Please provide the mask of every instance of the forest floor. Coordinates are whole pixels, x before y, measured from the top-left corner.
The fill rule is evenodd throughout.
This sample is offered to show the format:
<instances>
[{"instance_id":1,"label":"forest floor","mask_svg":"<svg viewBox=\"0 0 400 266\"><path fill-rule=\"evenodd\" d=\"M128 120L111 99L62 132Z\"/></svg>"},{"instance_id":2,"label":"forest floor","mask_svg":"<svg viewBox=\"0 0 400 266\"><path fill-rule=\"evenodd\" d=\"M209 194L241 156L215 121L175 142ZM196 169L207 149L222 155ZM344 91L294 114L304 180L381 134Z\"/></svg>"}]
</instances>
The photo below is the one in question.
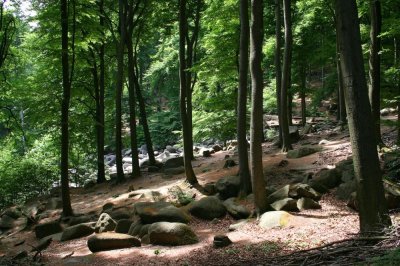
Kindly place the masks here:
<instances>
[{"instance_id":1,"label":"forest floor","mask_svg":"<svg viewBox=\"0 0 400 266\"><path fill-rule=\"evenodd\" d=\"M237 222L228 215L219 220L207 221L193 218L189 224L199 237L199 243L192 245L173 247L146 245L141 247L93 253L87 247L87 237L65 242L53 241L50 247L43 252L41 262L46 265L253 265L292 264L288 256L285 262L275 260L276 256L281 256L326 245L335 242L353 238L357 235L359 228L358 213L346 206L347 202L336 199L333 190L323 196L319 202L322 208L318 210L310 210L292 213L295 217L290 226L283 228L275 228L267 230L260 228L256 218L251 219L236 231L228 231L229 225ZM328 141L323 147L323 151L298 159L287 159L285 154L268 142L263 144L263 154L264 172L268 186L281 187L299 180L310 172L316 172L323 168L333 168L335 164L351 155L348 131L332 133L331 129L317 133L312 133L304 136L293 148L303 145L316 145L324 139ZM138 201L138 197L129 197L132 191L138 194L148 191L157 191L168 197L170 188L177 185L184 186L184 174L179 175L166 179L162 173L144 173L141 177L119 185L101 184L90 190L76 189L71 190L72 208L79 214L94 212L99 214L104 204L110 202L117 206L129 206ZM220 151L207 158L197 158L193 163L200 185L217 180L222 177L237 174L238 170L237 166L224 170L225 157L228 153L237 162L237 158L232 152ZM26 230L1 240L0 256L14 254L37 242L33 231ZM234 242L230 246L218 249L213 247L213 237L218 234L225 234ZM383 128L385 140L390 142L394 134L392 128ZM55 210L48 219L59 219L60 211ZM400 214L394 213L390 215L394 224L397 224ZM194 188L187 188L196 194L196 200L204 196ZM252 208L252 202L244 200L242 203ZM22 240L26 242L22 245L14 246ZM282 164L284 159L287 163Z\"/></svg>"}]
</instances>

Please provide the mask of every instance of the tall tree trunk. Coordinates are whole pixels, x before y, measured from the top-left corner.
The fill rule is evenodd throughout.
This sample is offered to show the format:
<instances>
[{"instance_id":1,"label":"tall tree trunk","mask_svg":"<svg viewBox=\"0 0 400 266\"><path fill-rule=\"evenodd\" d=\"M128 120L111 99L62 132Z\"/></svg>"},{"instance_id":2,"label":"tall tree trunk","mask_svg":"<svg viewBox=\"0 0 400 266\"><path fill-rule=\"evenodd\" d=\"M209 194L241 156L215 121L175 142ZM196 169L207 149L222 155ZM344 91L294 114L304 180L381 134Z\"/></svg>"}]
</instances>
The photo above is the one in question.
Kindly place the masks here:
<instances>
[{"instance_id":1,"label":"tall tree trunk","mask_svg":"<svg viewBox=\"0 0 400 266\"><path fill-rule=\"evenodd\" d=\"M105 176L104 151L104 143L105 129L104 124L105 120L104 115L104 110L105 106L104 104L105 82L105 61L104 63L105 49L104 41L103 39L100 48L99 56L100 64L100 71L98 89L98 96L96 100L96 121L97 153L97 183L101 183L106 181ZM103 32L104 24L104 0L101 0L99 4L100 10L100 25ZM104 33L102 33L102 34L104 38Z\"/></svg>"},{"instance_id":2,"label":"tall tree trunk","mask_svg":"<svg viewBox=\"0 0 400 266\"><path fill-rule=\"evenodd\" d=\"M290 92L288 94L288 118L289 126L292 126L293 124L293 94L294 93ZM291 83L290 81L289 83Z\"/></svg>"},{"instance_id":3,"label":"tall tree trunk","mask_svg":"<svg viewBox=\"0 0 400 266\"><path fill-rule=\"evenodd\" d=\"M117 44L117 73L116 88L115 105L116 111L115 118L116 132L115 136L116 154L117 181L119 184L125 180L123 169L122 158L122 97L123 91L124 69L124 50L126 34L126 25L125 21L124 0L119 0L119 30L120 38Z\"/></svg>"},{"instance_id":4,"label":"tall tree trunk","mask_svg":"<svg viewBox=\"0 0 400 266\"><path fill-rule=\"evenodd\" d=\"M346 124L346 111L344 93L343 80L342 71L340 63L339 41L338 37L338 33L337 32L336 34L336 52L337 56L336 61L337 72L338 86L338 120L339 122L342 126ZM337 31L337 29L336 28L336 33Z\"/></svg>"},{"instance_id":5,"label":"tall tree trunk","mask_svg":"<svg viewBox=\"0 0 400 266\"><path fill-rule=\"evenodd\" d=\"M247 91L249 60L249 36L250 32L249 23L249 4L248 0L240 0L240 23L241 27L240 36L239 69L239 85L238 98L237 121L237 132L238 144L239 164L240 186L241 189L240 196L248 195L251 191L251 180L248 157L248 144L246 136L247 128L246 118L247 108Z\"/></svg>"},{"instance_id":6,"label":"tall tree trunk","mask_svg":"<svg viewBox=\"0 0 400 266\"><path fill-rule=\"evenodd\" d=\"M276 25L275 29L276 35L275 58L274 60L276 76L276 89L277 105L277 109L279 125L279 144L281 147L283 142L282 131L282 121L281 108L282 110L281 103L282 76L281 61L281 50L282 46L281 39L281 29L282 25L281 20L281 8L280 4L281 0L275 0L275 15Z\"/></svg>"},{"instance_id":7,"label":"tall tree trunk","mask_svg":"<svg viewBox=\"0 0 400 266\"><path fill-rule=\"evenodd\" d=\"M394 65L397 69L398 68L400 67L399 62L400 50L400 46L398 43L398 41L399 37L395 36L393 42L394 40ZM400 144L400 99L398 98L397 103L397 116L398 114L397 121L397 143ZM397 76L395 79L395 80L397 87L398 96L399 98L400 94L400 74L397 74Z\"/></svg>"},{"instance_id":8,"label":"tall tree trunk","mask_svg":"<svg viewBox=\"0 0 400 266\"><path fill-rule=\"evenodd\" d=\"M134 72L135 84L135 89L139 107L140 115L140 123L142 124L144 133L145 141L149 158L149 164L151 165L155 165L156 163L153 146L147 119L147 116L145 104L141 91L141 87L139 81L138 74L137 55L135 50L135 67L136 71Z\"/></svg>"},{"instance_id":9,"label":"tall tree trunk","mask_svg":"<svg viewBox=\"0 0 400 266\"><path fill-rule=\"evenodd\" d=\"M381 9L381 4L379 0L370 0L371 28L370 35L371 43L370 50L369 67L370 65L369 74L370 80L369 97L371 105L372 116L374 127L375 125L376 144L380 146L384 146L382 139L380 125L380 69L381 71L380 62L380 57L381 41L379 36L381 33L382 22Z\"/></svg>"},{"instance_id":10,"label":"tall tree trunk","mask_svg":"<svg viewBox=\"0 0 400 266\"><path fill-rule=\"evenodd\" d=\"M137 136L136 117L136 103L135 90L136 90L134 59L134 52L132 39L132 34L128 35L126 41L128 56L128 70L129 76L128 74L129 92L129 102L130 122L129 120L130 128L131 155L132 161L132 169L131 178L134 178L140 176L140 172L138 152Z\"/></svg>"},{"instance_id":11,"label":"tall tree trunk","mask_svg":"<svg viewBox=\"0 0 400 266\"><path fill-rule=\"evenodd\" d=\"M288 91L290 87L291 62L292 52L292 40L291 17L291 0L284 0L283 3L285 34L285 46L283 64L282 82L281 95L281 111L282 133L282 151L286 152L292 149L290 141L289 131L288 110Z\"/></svg>"},{"instance_id":12,"label":"tall tree trunk","mask_svg":"<svg viewBox=\"0 0 400 266\"><path fill-rule=\"evenodd\" d=\"M72 216L73 214L69 190L68 158L69 156L69 110L70 100L71 86L69 72L68 32L68 0L61 0L61 15L62 37L62 74L63 96L62 101L61 134L61 187L63 207L63 216Z\"/></svg>"},{"instance_id":13,"label":"tall tree trunk","mask_svg":"<svg viewBox=\"0 0 400 266\"><path fill-rule=\"evenodd\" d=\"M261 66L262 58L263 28L263 0L251 0L251 15L252 13L250 40L250 67L252 86L252 91L251 124L250 133L251 139L250 143L251 165L251 174L255 205L258 213L264 213L267 209L267 204L265 186L265 182L263 174L262 153L262 147L261 132L263 125L263 74Z\"/></svg>"},{"instance_id":14,"label":"tall tree trunk","mask_svg":"<svg viewBox=\"0 0 400 266\"><path fill-rule=\"evenodd\" d=\"M186 102L188 99L187 94L188 90L185 70L187 69L186 65L185 50L187 35L186 0L179 0L179 67L180 89L180 110L182 126L183 137L184 151L184 162L186 177L187 181L191 184L197 184L198 182L193 170L191 163L191 156L192 152L190 131L189 128L190 126L188 118L188 112Z\"/></svg>"},{"instance_id":15,"label":"tall tree trunk","mask_svg":"<svg viewBox=\"0 0 400 266\"><path fill-rule=\"evenodd\" d=\"M302 126L305 126L306 124L306 66L304 65L302 65L301 70L301 87L300 91L301 105L301 122Z\"/></svg>"},{"instance_id":16,"label":"tall tree trunk","mask_svg":"<svg viewBox=\"0 0 400 266\"><path fill-rule=\"evenodd\" d=\"M374 128L368 95L368 90L363 62L357 5L355 0L336 0L337 26L340 44L340 55L346 101L346 108L353 154L354 169L357 183L357 196L359 204L360 228L361 232L363 233L378 229L391 224L385 199L382 181L382 176L376 146Z\"/></svg>"}]
</instances>

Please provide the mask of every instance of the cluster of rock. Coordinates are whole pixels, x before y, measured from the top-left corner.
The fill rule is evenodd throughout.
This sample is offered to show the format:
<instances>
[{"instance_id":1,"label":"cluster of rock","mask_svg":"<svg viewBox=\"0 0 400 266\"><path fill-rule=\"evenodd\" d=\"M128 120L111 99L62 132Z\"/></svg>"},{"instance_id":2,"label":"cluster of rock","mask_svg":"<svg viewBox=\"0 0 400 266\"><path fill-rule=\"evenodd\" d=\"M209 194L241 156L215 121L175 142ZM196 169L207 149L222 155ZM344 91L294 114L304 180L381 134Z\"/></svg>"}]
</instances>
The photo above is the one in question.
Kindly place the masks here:
<instances>
[{"instance_id":1,"label":"cluster of rock","mask_svg":"<svg viewBox=\"0 0 400 266\"><path fill-rule=\"evenodd\" d=\"M147 168L149 172L155 172L161 169L168 175L174 175L184 173L183 164L183 149L178 146L172 146L168 145L164 150L158 150L154 151L156 161L156 165L149 166L149 159L146 145L144 145L138 150L139 164L140 168ZM223 146L219 144L210 144L208 145L194 146L194 152L196 157L210 157L214 153L223 150ZM116 163L116 158L115 154L110 153L104 156L105 163L112 180L116 175L117 171L115 163ZM132 153L131 149L126 149L122 151L123 157L123 168L125 174L130 174L132 171Z\"/></svg>"}]
</instances>

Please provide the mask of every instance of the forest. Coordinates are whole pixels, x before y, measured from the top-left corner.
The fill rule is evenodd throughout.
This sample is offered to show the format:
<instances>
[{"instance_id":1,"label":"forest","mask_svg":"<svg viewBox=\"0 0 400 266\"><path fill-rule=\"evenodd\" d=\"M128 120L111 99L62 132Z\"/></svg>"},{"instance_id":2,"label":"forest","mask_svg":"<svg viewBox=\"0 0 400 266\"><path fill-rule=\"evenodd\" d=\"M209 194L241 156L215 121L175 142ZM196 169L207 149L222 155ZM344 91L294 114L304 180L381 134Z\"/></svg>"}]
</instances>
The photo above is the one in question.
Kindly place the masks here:
<instances>
[{"instance_id":1,"label":"forest","mask_svg":"<svg viewBox=\"0 0 400 266\"><path fill-rule=\"evenodd\" d=\"M396 265L400 264L400 0L117 0L0 0L0 265Z\"/></svg>"}]
</instances>

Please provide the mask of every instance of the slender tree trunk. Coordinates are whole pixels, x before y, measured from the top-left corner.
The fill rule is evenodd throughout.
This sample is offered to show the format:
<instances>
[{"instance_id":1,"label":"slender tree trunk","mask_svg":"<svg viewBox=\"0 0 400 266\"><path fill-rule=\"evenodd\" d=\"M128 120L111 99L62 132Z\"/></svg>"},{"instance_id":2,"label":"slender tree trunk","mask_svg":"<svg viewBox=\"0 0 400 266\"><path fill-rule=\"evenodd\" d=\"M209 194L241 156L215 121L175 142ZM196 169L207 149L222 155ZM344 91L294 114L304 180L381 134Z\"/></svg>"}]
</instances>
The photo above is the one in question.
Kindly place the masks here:
<instances>
[{"instance_id":1,"label":"slender tree trunk","mask_svg":"<svg viewBox=\"0 0 400 266\"><path fill-rule=\"evenodd\" d=\"M282 46L281 39L281 29L282 25L281 20L281 8L280 4L281 0L275 0L275 14L276 26L275 30L276 34L275 59L274 65L275 63L276 81L276 89L277 105L277 109L279 125L279 144L281 147L283 142L282 131L282 120L281 109L282 111L281 102L282 77L281 60L281 50Z\"/></svg>"},{"instance_id":2,"label":"slender tree trunk","mask_svg":"<svg viewBox=\"0 0 400 266\"><path fill-rule=\"evenodd\" d=\"M291 62L292 50L292 40L291 17L291 0L283 0L284 5L283 7L284 15L285 37L285 45L283 65L282 81L281 96L281 111L282 133L282 151L286 152L292 148L290 141L289 131L288 110L288 91L290 87Z\"/></svg>"},{"instance_id":3,"label":"slender tree trunk","mask_svg":"<svg viewBox=\"0 0 400 266\"><path fill-rule=\"evenodd\" d=\"M240 0L240 23L241 27L240 36L239 70L239 86L238 97L237 120L237 132L238 144L239 164L240 186L241 187L240 196L248 195L251 191L251 180L248 157L248 144L246 136L247 128L246 119L247 107L247 91L249 60L249 36L250 32L249 23L249 4L248 0Z\"/></svg>"},{"instance_id":4,"label":"slender tree trunk","mask_svg":"<svg viewBox=\"0 0 400 266\"><path fill-rule=\"evenodd\" d=\"M342 126L347 123L346 122L346 111L344 93L343 80L342 71L340 63L339 41L338 33L336 28L336 52L337 56L336 63L337 70L338 88L338 118L339 122Z\"/></svg>"},{"instance_id":5,"label":"slender tree trunk","mask_svg":"<svg viewBox=\"0 0 400 266\"><path fill-rule=\"evenodd\" d=\"M250 68L252 84L252 91L251 126L250 132L251 140L250 146L251 162L251 174L255 205L258 213L264 213L267 209L267 204L265 186L265 182L263 174L262 153L262 147L261 132L263 125L263 74L261 66L262 58L263 28L263 0L251 0L251 14L252 14L250 38Z\"/></svg>"},{"instance_id":6,"label":"slender tree trunk","mask_svg":"<svg viewBox=\"0 0 400 266\"><path fill-rule=\"evenodd\" d=\"M97 176L97 183L101 183L106 181L105 176L104 151L104 143L105 129L104 124L105 120L104 115L104 110L105 106L104 104L105 82L105 64L104 60L105 52L105 47L103 39L100 48L99 56L100 64L100 70L98 90L98 97L96 101L96 117L97 155L97 166L98 171ZM104 0L100 0L100 25L103 31L104 25Z\"/></svg>"},{"instance_id":7,"label":"slender tree trunk","mask_svg":"<svg viewBox=\"0 0 400 266\"><path fill-rule=\"evenodd\" d=\"M131 155L132 161L132 169L131 178L134 178L140 176L140 172L138 152L137 137L136 117L136 113L135 80L134 54L133 43L131 38L132 34L131 34L128 35L126 41L128 56L128 70L129 76L128 74L129 92L129 102L130 122L129 120L130 128Z\"/></svg>"},{"instance_id":8,"label":"slender tree trunk","mask_svg":"<svg viewBox=\"0 0 400 266\"><path fill-rule=\"evenodd\" d=\"M63 95L62 101L61 134L61 187L63 206L63 216L72 216L73 214L69 190L68 158L69 156L69 114L70 96L71 86L69 73L69 69L68 34L68 0L61 0L61 15L62 37L62 73Z\"/></svg>"},{"instance_id":9,"label":"slender tree trunk","mask_svg":"<svg viewBox=\"0 0 400 266\"><path fill-rule=\"evenodd\" d=\"M346 107L353 154L354 169L357 183L357 195L359 204L360 228L361 232L364 233L384 227L391 224L385 199L382 181L382 176L376 146L374 128L368 96L368 90L363 62L357 5L355 0L336 0L336 8L339 39L340 55L346 101Z\"/></svg>"},{"instance_id":10,"label":"slender tree trunk","mask_svg":"<svg viewBox=\"0 0 400 266\"><path fill-rule=\"evenodd\" d=\"M381 77L380 73L381 69L380 64L380 57L381 41L379 36L381 33L382 20L381 11L381 4L379 0L370 0L371 26L370 36L371 42L370 50L369 67L370 65L369 74L370 80L369 97L371 105L372 116L374 127L375 125L376 144L380 146L384 146L382 139L380 125L380 77Z\"/></svg>"},{"instance_id":11,"label":"slender tree trunk","mask_svg":"<svg viewBox=\"0 0 400 266\"><path fill-rule=\"evenodd\" d=\"M140 121L143 127L145 141L149 158L149 164L151 165L155 165L156 163L153 146L147 119L146 109L144 100L141 91L141 87L139 82L138 73L137 56L135 51L135 67L136 71L134 72L135 84L135 89L139 107L140 115Z\"/></svg>"},{"instance_id":12,"label":"slender tree trunk","mask_svg":"<svg viewBox=\"0 0 400 266\"><path fill-rule=\"evenodd\" d=\"M119 23L120 37L119 41L117 45L117 69L116 92L115 102L116 108L115 120L116 130L115 138L116 146L116 158L117 178L117 182L120 183L125 180L123 169L122 158L122 97L123 91L124 69L124 50L126 33L124 4L124 0L119 0Z\"/></svg>"},{"instance_id":13,"label":"slender tree trunk","mask_svg":"<svg viewBox=\"0 0 400 266\"><path fill-rule=\"evenodd\" d=\"M190 146L191 142L190 130L189 129L190 126L188 118L188 112L186 102L188 100L187 93L188 92L186 79L187 77L185 71L187 67L186 66L185 49L187 36L186 35L187 31L186 4L186 0L179 0L179 66L180 88L180 108L182 127L183 134L184 154L184 162L186 177L187 181L191 184L197 184L198 182L193 170L191 163L191 156L193 148Z\"/></svg>"},{"instance_id":14,"label":"slender tree trunk","mask_svg":"<svg viewBox=\"0 0 400 266\"><path fill-rule=\"evenodd\" d=\"M301 87L300 91L301 105L301 121L302 126L305 126L306 124L306 68L304 64L301 68Z\"/></svg>"},{"instance_id":15,"label":"slender tree trunk","mask_svg":"<svg viewBox=\"0 0 400 266\"><path fill-rule=\"evenodd\" d=\"M288 94L288 118L289 126L292 126L293 124L293 93L291 92L289 93ZM291 83L290 81L289 83Z\"/></svg>"},{"instance_id":16,"label":"slender tree trunk","mask_svg":"<svg viewBox=\"0 0 400 266\"><path fill-rule=\"evenodd\" d=\"M400 67L399 62L400 50L400 46L398 43L398 37L395 37L394 40L394 65L396 68ZM397 123L397 130L398 128L397 137L397 142L399 145L400 141L400 99L398 99L397 102L397 116L398 114ZM400 96L400 74L397 74L397 77L395 78L397 85L398 96Z\"/></svg>"}]
</instances>

